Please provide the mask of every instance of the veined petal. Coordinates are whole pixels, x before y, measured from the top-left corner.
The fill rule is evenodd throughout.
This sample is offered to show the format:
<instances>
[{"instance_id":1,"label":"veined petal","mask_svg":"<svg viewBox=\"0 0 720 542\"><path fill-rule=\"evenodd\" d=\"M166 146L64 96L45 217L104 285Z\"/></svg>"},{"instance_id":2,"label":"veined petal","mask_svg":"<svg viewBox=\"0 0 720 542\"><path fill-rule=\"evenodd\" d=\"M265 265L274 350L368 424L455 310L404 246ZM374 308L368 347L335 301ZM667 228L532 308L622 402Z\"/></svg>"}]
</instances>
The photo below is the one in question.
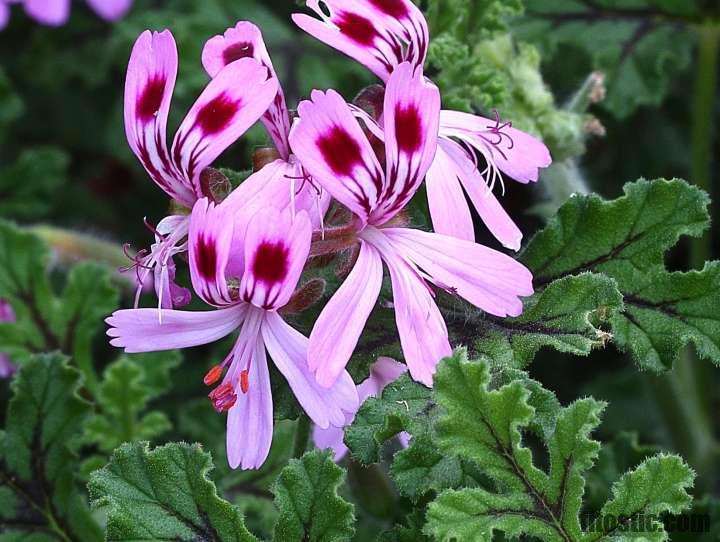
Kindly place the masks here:
<instances>
[{"instance_id":1,"label":"veined petal","mask_svg":"<svg viewBox=\"0 0 720 542\"><path fill-rule=\"evenodd\" d=\"M330 387L342 372L347 364L356 346L363 329L379 295L382 284L382 262L376 249L363 240L357 261L349 275L321 312L314 326L309 339L308 359L311 370L315 371L318 383L325 387Z\"/></svg>"},{"instance_id":2,"label":"veined petal","mask_svg":"<svg viewBox=\"0 0 720 542\"><path fill-rule=\"evenodd\" d=\"M394 71L387 84L384 101L384 116L386 167L386 182L378 208L373 212L369 220L374 224L380 224L392 218L403 208L416 192L433 160L437 149L440 105L440 94L438 89L423 76L421 67L415 69L408 63L403 63Z\"/></svg>"},{"instance_id":3,"label":"veined petal","mask_svg":"<svg viewBox=\"0 0 720 542\"><path fill-rule=\"evenodd\" d=\"M397 251L416 264L436 285L456 293L484 311L497 316L519 316L524 308L520 297L533 295L532 274L527 268L509 256L475 243L438 234L403 228L388 228L383 231Z\"/></svg>"},{"instance_id":4,"label":"veined petal","mask_svg":"<svg viewBox=\"0 0 720 542\"><path fill-rule=\"evenodd\" d=\"M272 443L273 425L273 405L269 374L265 349L260 331L262 315L252 309L254 314L250 315L241 332L232 354L233 358L231 369L226 376L224 381L234 384L237 400L228 413L226 445L228 458L231 468L253 469L261 467L268 455ZM247 370L245 392L238 383L242 370Z\"/></svg>"},{"instance_id":5,"label":"veined petal","mask_svg":"<svg viewBox=\"0 0 720 542\"><path fill-rule=\"evenodd\" d=\"M209 202L207 198L202 198L195 204L190 220L188 239L189 262L193 286L197 294L210 304L221 306L235 304L239 299L238 295L233 296L228 287L228 279L241 277L226 277L226 270L231 253L234 229L234 221L232 216L223 205L219 205Z\"/></svg>"},{"instance_id":6,"label":"veined petal","mask_svg":"<svg viewBox=\"0 0 720 542\"><path fill-rule=\"evenodd\" d=\"M367 67L383 80L387 80L395 67L404 61L411 61L414 66L422 66L427 53L428 31L424 17L417 7L407 0L358 0L351 2L340 0L322 0L323 5L329 12L329 16L324 12L319 0L307 0L306 5L318 15L321 20L302 14L293 14L292 19L302 29L326 44L339 50Z\"/></svg>"},{"instance_id":7,"label":"veined petal","mask_svg":"<svg viewBox=\"0 0 720 542\"><path fill-rule=\"evenodd\" d=\"M65 24L69 18L70 12L70 0L24 0L23 5L26 13L33 19L42 24L49 26L61 26Z\"/></svg>"},{"instance_id":8,"label":"veined petal","mask_svg":"<svg viewBox=\"0 0 720 542\"><path fill-rule=\"evenodd\" d=\"M332 425L340 427L345 425L347 415L355 412L359 406L358 394L351 377L343 370L331 388L322 387L317 383L307 364L307 355L308 339L290 326L276 313L267 313L262 330L263 337L268 351L276 366L286 379L298 401L314 423L322 428L326 428Z\"/></svg>"},{"instance_id":9,"label":"veined petal","mask_svg":"<svg viewBox=\"0 0 720 542\"><path fill-rule=\"evenodd\" d=\"M437 157L445 156L448 161L446 174L444 182L447 186L454 182L450 179L459 179L483 221L491 233L506 247L516 251L520 249L523 234L502 206L486 183L476 166L458 144L450 140L441 138L439 141ZM436 227L434 231L438 233L452 235L459 238L474 241L474 237L463 237ZM430 192L429 187L430 176L428 173L428 198L430 203ZM433 215L433 224L435 227L435 215ZM433 203L430 204L432 214Z\"/></svg>"},{"instance_id":10,"label":"veined petal","mask_svg":"<svg viewBox=\"0 0 720 542\"><path fill-rule=\"evenodd\" d=\"M228 147L233 143L265 113L277 94L278 88L277 79L269 74L269 70L253 58L243 58L228 65L219 72L202 93L190 110L179 128L172 146L172 161L177 172L192 186L199 198L201 191L199 183L200 173L208 166Z\"/></svg>"},{"instance_id":11,"label":"veined petal","mask_svg":"<svg viewBox=\"0 0 720 542\"><path fill-rule=\"evenodd\" d=\"M379 163L368 140L344 99L334 90L323 92L314 90L310 100L303 101L298 107L299 119L291 130L290 141L294 153L313 178L335 198L357 215L364 224L377 203L384 186L384 176Z\"/></svg>"},{"instance_id":12,"label":"veined petal","mask_svg":"<svg viewBox=\"0 0 720 542\"><path fill-rule=\"evenodd\" d=\"M111 22L119 19L126 15L132 4L133 0L87 0L88 3L95 12L102 18Z\"/></svg>"},{"instance_id":13,"label":"veined petal","mask_svg":"<svg viewBox=\"0 0 720 542\"><path fill-rule=\"evenodd\" d=\"M210 76L214 77L227 65L239 59L248 57L253 58L269 69L272 76L277 77L260 30L256 25L247 21L240 21L233 27L227 29L223 35L214 36L205 44L202 55L203 66ZM287 139L290 128L289 116L283 90L279 87L275 98L262 120L282 157L287 160L289 156L289 145Z\"/></svg>"},{"instance_id":14,"label":"veined petal","mask_svg":"<svg viewBox=\"0 0 720 542\"><path fill-rule=\"evenodd\" d=\"M167 149L166 134L167 120L178 69L178 56L175 41L171 33L167 30L161 33L146 31L140 35L133 48L128 66L125 87L124 110L125 129L128 143L152 179L171 197L191 208L196 198L195 189L189 181L175 172Z\"/></svg>"},{"instance_id":15,"label":"veined petal","mask_svg":"<svg viewBox=\"0 0 720 542\"><path fill-rule=\"evenodd\" d=\"M510 123L502 123L499 119L493 120L466 113L442 110L440 134L446 137L456 137L473 146L504 173L520 183L537 182L539 174L539 169L547 167L552 163L550 152L540 140L531 135L512 127Z\"/></svg>"},{"instance_id":16,"label":"veined petal","mask_svg":"<svg viewBox=\"0 0 720 542\"><path fill-rule=\"evenodd\" d=\"M290 210L281 212L271 207L257 212L250 220L244 242L245 267L240 286L243 299L247 302L267 310L273 310L281 307L288 302L296 286L308 257L312 231L309 219L304 211L299 212L293 220Z\"/></svg>"},{"instance_id":17,"label":"veined petal","mask_svg":"<svg viewBox=\"0 0 720 542\"><path fill-rule=\"evenodd\" d=\"M236 329L245 317L247 306L240 305L225 309L202 312L194 312L151 308L118 310L105 320L110 327L107 332L112 346L124 348L127 353L148 352L175 349L211 343L227 335Z\"/></svg>"}]
</instances>

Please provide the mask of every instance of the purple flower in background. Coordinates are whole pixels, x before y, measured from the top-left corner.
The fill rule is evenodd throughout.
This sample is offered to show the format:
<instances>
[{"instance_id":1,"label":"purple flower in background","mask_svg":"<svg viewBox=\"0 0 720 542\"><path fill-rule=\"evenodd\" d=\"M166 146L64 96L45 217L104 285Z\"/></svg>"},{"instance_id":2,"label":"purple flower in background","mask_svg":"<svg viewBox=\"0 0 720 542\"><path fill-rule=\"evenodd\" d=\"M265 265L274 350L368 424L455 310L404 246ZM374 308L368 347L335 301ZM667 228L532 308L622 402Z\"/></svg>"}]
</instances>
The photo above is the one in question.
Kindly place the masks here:
<instances>
[{"instance_id":1,"label":"purple flower in background","mask_svg":"<svg viewBox=\"0 0 720 542\"><path fill-rule=\"evenodd\" d=\"M10 4L22 4L27 15L39 23L48 26L62 26L68 21L70 14L71 0L0 0L0 28L4 28L8 21ZM133 0L85 0L95 13L103 19L110 22L120 19L130 10Z\"/></svg>"},{"instance_id":2,"label":"purple flower in background","mask_svg":"<svg viewBox=\"0 0 720 542\"><path fill-rule=\"evenodd\" d=\"M298 401L316 425L324 428L344 425L348 414L358 409L357 391L349 374L344 371L330 389L320 388L307 365L308 339L287 324L276 311L287 303L293 293L309 253L311 238L311 224L305 211L298 212L293 220L289 210L281 212L273 208L249 208L248 203L232 193L220 206L201 198L194 207L189 226L189 257L192 282L196 293L217 311L191 312L161 309L162 323L157 319L157 309L135 309L116 311L107 321L112 345L122 347L128 352L144 352L182 348L211 343L239 329L239 335L234 346L224 361L210 370L204 380L208 386L222 380L209 396L217 412L227 411L227 450L230 467L259 468L266 459L271 444L273 429L273 407L266 351L286 379Z\"/></svg>"},{"instance_id":3,"label":"purple flower in background","mask_svg":"<svg viewBox=\"0 0 720 542\"><path fill-rule=\"evenodd\" d=\"M0 322L15 322L15 314L11 306L7 300L0 298ZM7 378L11 376L16 369L9 359L5 354L0 353L0 378Z\"/></svg>"},{"instance_id":4,"label":"purple flower in background","mask_svg":"<svg viewBox=\"0 0 720 542\"><path fill-rule=\"evenodd\" d=\"M407 367L392 359L385 357L381 357L371 366L369 377L357 386L360 405L367 399L371 397L380 397L385 387L393 382L407 371ZM331 426L325 429L315 425L313 432L313 439L316 446L321 449L329 448L334 451L334 459L337 463L345 456L348 450L343 441L344 432L342 427ZM410 437L407 433L403 432L399 436L402 446L407 447ZM345 425L351 425L357 412L347 413Z\"/></svg>"},{"instance_id":5,"label":"purple flower in background","mask_svg":"<svg viewBox=\"0 0 720 542\"><path fill-rule=\"evenodd\" d=\"M551 164L550 152L541 141L512 127L511 123L487 119L479 116L451 111L441 111L437 152L427 172L426 183L431 218L436 232L468 240L475 240L472 217L463 188L489 230L504 246L518 251L523 235L491 191L498 180L502 183L502 172L521 183L535 182L538 178L538 170ZM348 55L371 70L386 83L400 64L410 62L414 67L422 68L426 59L428 40L427 24L420 9L409 0L322 0L326 13L318 0L307 0L307 4L321 19L302 14L295 14L292 19L301 28L319 40ZM478 171L478 155L484 160L484 166Z\"/></svg>"}]
</instances>

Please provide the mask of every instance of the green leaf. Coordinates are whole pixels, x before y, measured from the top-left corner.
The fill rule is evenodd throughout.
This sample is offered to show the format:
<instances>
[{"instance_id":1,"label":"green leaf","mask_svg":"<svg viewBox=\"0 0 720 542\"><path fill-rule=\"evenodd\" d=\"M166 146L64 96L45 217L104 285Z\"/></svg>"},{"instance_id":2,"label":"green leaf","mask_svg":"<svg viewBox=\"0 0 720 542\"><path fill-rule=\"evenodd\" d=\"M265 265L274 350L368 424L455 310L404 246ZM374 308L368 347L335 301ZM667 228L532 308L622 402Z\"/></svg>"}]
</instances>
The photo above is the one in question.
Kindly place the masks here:
<instances>
[{"instance_id":1,"label":"green leaf","mask_svg":"<svg viewBox=\"0 0 720 542\"><path fill-rule=\"evenodd\" d=\"M114 452L108 465L92 475L88 486L95 507L108 506L108 516L106 536L108 541L151 540L252 541L257 539L246 529L239 509L218 496L215 486L207 477L212 465L210 456L197 445L173 443L150 450L146 443L123 444Z\"/></svg>"},{"instance_id":2,"label":"green leaf","mask_svg":"<svg viewBox=\"0 0 720 542\"><path fill-rule=\"evenodd\" d=\"M664 266L665 252L675 244L682 235L699 236L707 228L709 199L705 193L681 180L640 181L626 185L624 196L608 202L596 196L574 197L561 207L556 218L534 236L521 256L521 260L534 272L537 287L542 288L557 277L589 271L604 274L615 280L624 297L625 311L608 315L618 348L630 353L641 368L657 371L669 369L684 345L693 342L700 356L720 365L720 309L714 301L720 293L720 283L717 263L709 263L704 270L685 273L669 273Z\"/></svg>"},{"instance_id":3,"label":"green leaf","mask_svg":"<svg viewBox=\"0 0 720 542\"><path fill-rule=\"evenodd\" d=\"M82 424L90 411L90 405L76 394L80 385L80 373L69 367L61 355L45 355L32 358L22 367L12 385L13 397L9 404L5 431L0 433L0 530L0 540L33 539L34 533L42 540L59 540L98 541L102 539L102 533L92 517L75 478L78 467L77 451Z\"/></svg>"},{"instance_id":4,"label":"green leaf","mask_svg":"<svg viewBox=\"0 0 720 542\"><path fill-rule=\"evenodd\" d=\"M280 513L275 529L274 538L277 542L289 540L321 541L325 542L350 540L354 531L354 523L353 505L339 497L337 491L343 480L343 472L333 461L330 452L311 451L299 459L293 459L282 471L273 489L276 506Z\"/></svg>"},{"instance_id":5,"label":"green leaf","mask_svg":"<svg viewBox=\"0 0 720 542\"><path fill-rule=\"evenodd\" d=\"M531 41L542 49L546 62L554 62L571 47L579 48L590 58L593 68L606 73L608 93L603 106L615 117L624 118L641 105L660 105L668 92L671 82L681 76L689 67L696 41L691 25L701 19L692 2L657 0L546 0L542 2L528 2L524 24L518 25L517 32L521 38Z\"/></svg>"}]
</instances>

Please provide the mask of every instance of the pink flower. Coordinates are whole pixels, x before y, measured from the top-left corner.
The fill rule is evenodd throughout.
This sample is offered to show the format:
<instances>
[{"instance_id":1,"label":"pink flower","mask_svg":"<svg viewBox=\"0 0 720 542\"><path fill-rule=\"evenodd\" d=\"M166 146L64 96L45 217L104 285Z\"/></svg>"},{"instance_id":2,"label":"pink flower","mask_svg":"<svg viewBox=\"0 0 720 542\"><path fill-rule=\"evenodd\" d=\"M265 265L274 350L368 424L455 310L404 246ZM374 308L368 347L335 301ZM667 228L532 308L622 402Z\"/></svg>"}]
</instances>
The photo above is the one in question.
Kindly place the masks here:
<instances>
[{"instance_id":1,"label":"pink flower","mask_svg":"<svg viewBox=\"0 0 720 542\"><path fill-rule=\"evenodd\" d=\"M7 300L0 298L0 322L11 323L15 322L15 314L10 304ZM0 353L0 378L8 378L15 372L16 368L5 354Z\"/></svg>"},{"instance_id":2,"label":"pink flower","mask_svg":"<svg viewBox=\"0 0 720 542\"><path fill-rule=\"evenodd\" d=\"M116 311L107 321L112 345L123 348L128 352L144 352L188 347L214 342L239 328L239 335L229 355L206 375L205 384L215 385L225 373L221 383L208 395L217 411L228 411L227 431L227 452L231 467L256 468L262 465L270 449L273 429L272 401L266 351L287 380L297 399L314 423L323 428L344 425L347 414L358 408L357 392L348 372L343 372L330 390L319 387L307 365L307 338L288 325L277 312L291 297L309 253L311 234L311 225L306 213L301 211L293 219L289 211L281 212L272 208L250 209L247 203L231 196L218 206L202 198L194 206L189 227L189 260L194 292L218 310L203 312L190 312L162 309L162 323L158 321L156 309L135 309Z\"/></svg>"},{"instance_id":3,"label":"pink flower","mask_svg":"<svg viewBox=\"0 0 720 542\"><path fill-rule=\"evenodd\" d=\"M550 153L542 142L504 122L452 111L442 111L440 116L439 139L435 158L427 172L427 187L429 207L435 231L466 240L475 240L472 216L463 192L463 188L491 233L506 247L516 250L520 248L522 234L491 192L496 180L502 182L500 171L522 183L535 182L538 178L538 169L550 166ZM319 0L307 0L306 4L315 11L321 20L302 14L294 14L293 19L298 26L321 41L345 53L367 67L385 82L401 63L408 61L415 67L422 67L426 58L428 39L427 24L420 10L409 0L323 0L329 14L324 13ZM483 158L485 165L482 172L478 171L478 154Z\"/></svg>"},{"instance_id":4,"label":"pink flower","mask_svg":"<svg viewBox=\"0 0 720 542\"><path fill-rule=\"evenodd\" d=\"M310 336L309 363L321 386L331 386L348 362L381 289L384 262L388 269L392 285L397 326L405 359L413 378L429 386L438 361L451 353L447 330L428 283L457 294L486 312L499 316L518 316L523 308L520 297L533 294L531 273L512 258L471 241L406 228L398 215L415 193L435 157L438 141L440 98L438 89L423 77L421 69L404 62L394 70L388 81L384 99L384 135L374 125L370 130L385 141L384 169L350 107L336 91L313 92L310 100L299 104L299 118L290 136L291 147L313 178L356 215L356 228L360 249L356 263L345 281L322 311Z\"/></svg>"},{"instance_id":5,"label":"pink flower","mask_svg":"<svg viewBox=\"0 0 720 542\"><path fill-rule=\"evenodd\" d=\"M128 66L125 90L125 128L129 145L153 180L173 199L184 207L191 208L203 194L200 178L201 172L263 115L277 94L277 81L268 69L252 58L242 58L221 69L201 94L181 124L169 150L166 141L167 120L178 67L178 53L173 35L167 30L161 33L146 31L136 41ZM149 252L138 253L139 284L143 284L149 272L154 271L159 307L168 308L190 297L173 283L174 270L173 257L186 249L183 243L188 231L188 216L174 215L166 218L154 230L156 241Z\"/></svg>"},{"instance_id":6,"label":"pink flower","mask_svg":"<svg viewBox=\"0 0 720 542\"><path fill-rule=\"evenodd\" d=\"M68 21L70 14L70 6L71 0L0 0L0 29L6 25L9 17L9 3L22 3L26 14L39 23L48 26L62 26ZM132 0L86 0L90 7L103 19L110 22L120 19L128 12L132 4Z\"/></svg>"},{"instance_id":7,"label":"pink flower","mask_svg":"<svg viewBox=\"0 0 720 542\"><path fill-rule=\"evenodd\" d=\"M322 219L326 212L330 202L329 194L313 183L295 156L291 154L288 138L290 131L290 117L283 90L279 86L276 96L265 114L261 118L279 154L280 158L267 165L244 181L239 188L245 199L261 205L260 199L280 209L307 210L312 219L313 227L317 229L323 226ZM240 21L235 26L226 30L224 34L213 37L205 45L202 55L203 66L211 77L215 77L229 64L240 58L254 58L269 70L273 77L277 77L260 30L257 26L250 22Z\"/></svg>"},{"instance_id":8,"label":"pink flower","mask_svg":"<svg viewBox=\"0 0 720 542\"><path fill-rule=\"evenodd\" d=\"M370 397L377 397L381 395L385 387L392 383L407 370L406 366L401 364L394 360L386 357L380 357L371 367L369 377L357 386L360 404ZM342 427L331 426L325 429L315 425L313 432L313 439L316 446L321 449L329 448L334 451L334 459L337 463L346 455L348 450L344 443L344 432ZM408 446L410 435L403 431L399 436L403 448ZM347 414L345 425L350 425L354 420L357 411Z\"/></svg>"}]
</instances>

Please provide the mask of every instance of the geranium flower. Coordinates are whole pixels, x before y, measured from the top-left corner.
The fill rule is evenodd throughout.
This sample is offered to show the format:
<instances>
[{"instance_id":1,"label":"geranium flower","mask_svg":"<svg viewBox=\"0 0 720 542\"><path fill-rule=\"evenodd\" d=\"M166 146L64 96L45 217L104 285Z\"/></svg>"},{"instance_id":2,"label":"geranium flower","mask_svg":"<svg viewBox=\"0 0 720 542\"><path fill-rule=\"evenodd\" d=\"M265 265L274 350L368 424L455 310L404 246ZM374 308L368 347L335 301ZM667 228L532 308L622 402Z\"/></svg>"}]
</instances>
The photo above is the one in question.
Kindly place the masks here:
<instances>
[{"instance_id":1,"label":"geranium flower","mask_svg":"<svg viewBox=\"0 0 720 542\"><path fill-rule=\"evenodd\" d=\"M15 322L15 314L10 304L7 300L0 298L0 322L10 323ZM0 352L0 378L8 378L15 372L16 368L14 365L6 355Z\"/></svg>"},{"instance_id":2,"label":"geranium flower","mask_svg":"<svg viewBox=\"0 0 720 542\"><path fill-rule=\"evenodd\" d=\"M9 4L21 2L27 15L39 23L48 26L62 26L69 20L71 0L0 0L0 29L6 25L9 17ZM104 20L112 22L121 18L128 12L134 0L86 0L93 11Z\"/></svg>"},{"instance_id":3,"label":"geranium flower","mask_svg":"<svg viewBox=\"0 0 720 542\"><path fill-rule=\"evenodd\" d=\"M144 352L188 347L214 342L239 328L239 335L231 351L222 363L212 368L205 377L205 384L213 385L222 380L209 396L217 412L227 411L227 450L230 467L259 468L266 459L271 444L273 428L272 400L266 352L286 379L299 402L316 425L324 428L344 425L347 414L358 409L358 397L353 381L347 372L342 372L331 389L320 388L307 365L307 338L288 325L277 312L291 297L308 256L311 239L311 225L306 213L301 210L293 219L289 210L281 212L273 208L251 208L232 196L219 205L202 198L194 205L189 228L189 259L193 287L198 296L218 310L203 312L190 312L162 309L162 323L157 320L156 309L135 309L116 311L107 321L112 345L124 348L126 352Z\"/></svg>"},{"instance_id":4,"label":"geranium flower","mask_svg":"<svg viewBox=\"0 0 720 542\"><path fill-rule=\"evenodd\" d=\"M161 33L146 31L135 41L128 67L125 90L125 129L130 146L152 179L174 200L190 210L197 200L205 195L200 180L201 172L263 115L275 98L278 86L277 81L268 69L252 58L242 58L221 69L197 99L178 129L171 148L167 148L166 135L167 121L178 69L178 55L175 40L168 30ZM154 270L159 307L169 308L189 299L188 294L175 285L173 279L174 271L173 256L186 249L183 243L188 231L188 215L178 214L165 218L153 231L157 239L149 253L143 251L137 258L139 284L143 284L148 274Z\"/></svg>"},{"instance_id":5,"label":"geranium flower","mask_svg":"<svg viewBox=\"0 0 720 542\"><path fill-rule=\"evenodd\" d=\"M315 229L323 227L322 219L326 212L330 202L330 196L312 181L297 158L291 152L288 140L291 125L289 112L282 87L279 86L274 100L261 120L265 126L277 150L279 157L254 173L240 185L240 191L247 200L260 205L260 197L269 204L281 209L288 207L294 210L307 210ZM260 29L249 21L240 21L233 27L227 29L223 35L214 36L204 46L202 57L203 66L211 77L215 77L224 67L240 58L254 58L269 70L273 77L277 77Z\"/></svg>"},{"instance_id":6,"label":"geranium flower","mask_svg":"<svg viewBox=\"0 0 720 542\"><path fill-rule=\"evenodd\" d=\"M463 192L463 188L491 233L506 247L516 250L520 248L522 234L491 191L498 180L502 183L502 172L521 183L538 181L538 169L550 166L551 156L544 144L534 137L516 129L508 122L502 122L498 116L493 120L465 113L442 111L440 117L439 139L436 157L427 172L426 183L430 213L435 231L468 240L475 240L472 216ZM427 24L421 11L409 0L307 0L307 4L321 19L302 14L293 15L294 23L319 40L341 51L367 67L385 82L402 62L408 61L415 67L423 67L426 58L428 41ZM478 171L478 154L484 158L485 166L482 172Z\"/></svg>"},{"instance_id":7,"label":"geranium flower","mask_svg":"<svg viewBox=\"0 0 720 542\"><path fill-rule=\"evenodd\" d=\"M370 397L379 397L387 386L396 380L407 371L407 367L390 358L381 357L371 366L369 377L357 386L360 404ZM321 449L330 448L334 453L334 461L339 462L347 454L348 450L344 442L344 432L342 427L331 426L325 429L315 425L313 429L313 440L316 446ZM411 436L405 432L401 432L398 436L402 446L407 447ZM350 425L354 421L357 411L347 414L345 425Z\"/></svg>"},{"instance_id":8,"label":"geranium flower","mask_svg":"<svg viewBox=\"0 0 720 542\"><path fill-rule=\"evenodd\" d=\"M520 297L533 294L532 275L525 267L508 256L470 241L404 227L401 211L415 193L435 156L440 112L440 95L437 87L424 78L421 70L406 62L399 65L389 78L384 98L384 170L352 110L336 91L313 91L310 101L303 101L298 108L299 120L290 134L291 147L314 179L356 216L355 229L360 248L356 263L345 281L322 311L310 336L309 362L320 384L330 387L348 362L380 291L384 262L390 272L396 320L405 359L413 378L429 386L438 361L451 353L446 325L435 303L428 282L459 295L486 312L499 316L517 316L523 311ZM376 125L371 131L379 134Z\"/></svg>"}]
</instances>

